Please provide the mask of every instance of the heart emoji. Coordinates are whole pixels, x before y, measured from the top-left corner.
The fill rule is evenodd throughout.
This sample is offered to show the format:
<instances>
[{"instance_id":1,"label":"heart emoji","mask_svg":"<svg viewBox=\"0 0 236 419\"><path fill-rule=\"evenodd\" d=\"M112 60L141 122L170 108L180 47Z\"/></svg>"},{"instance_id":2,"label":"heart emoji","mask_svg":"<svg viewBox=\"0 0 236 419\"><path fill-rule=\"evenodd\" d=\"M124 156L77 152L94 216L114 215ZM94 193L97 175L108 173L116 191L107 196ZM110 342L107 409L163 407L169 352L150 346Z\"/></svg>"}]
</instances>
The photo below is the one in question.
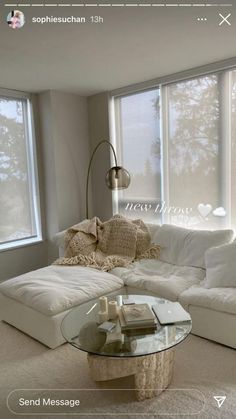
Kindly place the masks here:
<instances>
[{"instance_id":1,"label":"heart emoji","mask_svg":"<svg viewBox=\"0 0 236 419\"><path fill-rule=\"evenodd\" d=\"M207 217L207 215L209 215L212 210L212 206L209 204L204 204L200 203L197 208L198 210L198 211L202 217Z\"/></svg>"},{"instance_id":2,"label":"heart emoji","mask_svg":"<svg viewBox=\"0 0 236 419\"><path fill-rule=\"evenodd\" d=\"M213 215L218 217L222 217L226 216L226 211L223 207L219 207L217 208L213 211Z\"/></svg>"}]
</instances>

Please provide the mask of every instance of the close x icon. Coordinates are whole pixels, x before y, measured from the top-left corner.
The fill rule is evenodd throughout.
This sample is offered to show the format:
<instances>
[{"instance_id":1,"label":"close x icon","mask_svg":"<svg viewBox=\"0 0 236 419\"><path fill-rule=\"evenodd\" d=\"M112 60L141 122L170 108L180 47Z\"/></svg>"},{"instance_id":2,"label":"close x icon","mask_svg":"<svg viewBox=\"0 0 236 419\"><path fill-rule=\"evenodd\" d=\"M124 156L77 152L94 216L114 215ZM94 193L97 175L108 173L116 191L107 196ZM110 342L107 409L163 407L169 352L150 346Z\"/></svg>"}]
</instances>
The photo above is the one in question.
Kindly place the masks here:
<instances>
[{"instance_id":1,"label":"close x icon","mask_svg":"<svg viewBox=\"0 0 236 419\"><path fill-rule=\"evenodd\" d=\"M220 13L219 12L219 16L221 20L220 19L219 26L225 25L223 24L230 26L231 26L231 23L229 19L231 17L231 13L230 13L226 16L225 16Z\"/></svg>"}]
</instances>

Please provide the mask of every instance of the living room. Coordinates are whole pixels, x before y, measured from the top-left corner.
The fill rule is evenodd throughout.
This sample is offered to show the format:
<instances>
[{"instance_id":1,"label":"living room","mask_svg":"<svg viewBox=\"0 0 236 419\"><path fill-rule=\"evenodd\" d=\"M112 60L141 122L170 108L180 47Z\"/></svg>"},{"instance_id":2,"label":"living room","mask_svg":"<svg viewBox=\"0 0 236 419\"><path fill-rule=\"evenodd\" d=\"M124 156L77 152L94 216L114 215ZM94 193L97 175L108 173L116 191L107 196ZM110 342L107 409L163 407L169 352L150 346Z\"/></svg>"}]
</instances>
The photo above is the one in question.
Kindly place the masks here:
<instances>
[{"instance_id":1,"label":"living room","mask_svg":"<svg viewBox=\"0 0 236 419\"><path fill-rule=\"evenodd\" d=\"M5 419L30 415L95 417L143 417L186 416L200 418L235 418L236 372L235 354L236 298L235 257L236 199L235 176L236 92L235 5L225 1L191 1L103 3L40 3L28 0L24 3L1 5L0 40L1 58L0 69L0 267L0 325L1 333L0 416ZM145 333L130 331L125 316L125 306L136 311L149 305L152 315ZM155 306L169 307L185 310L177 313L174 322L160 321L162 313L155 314ZM179 314L190 316L177 322ZM98 328L106 322L107 329Z\"/></svg>"}]
</instances>

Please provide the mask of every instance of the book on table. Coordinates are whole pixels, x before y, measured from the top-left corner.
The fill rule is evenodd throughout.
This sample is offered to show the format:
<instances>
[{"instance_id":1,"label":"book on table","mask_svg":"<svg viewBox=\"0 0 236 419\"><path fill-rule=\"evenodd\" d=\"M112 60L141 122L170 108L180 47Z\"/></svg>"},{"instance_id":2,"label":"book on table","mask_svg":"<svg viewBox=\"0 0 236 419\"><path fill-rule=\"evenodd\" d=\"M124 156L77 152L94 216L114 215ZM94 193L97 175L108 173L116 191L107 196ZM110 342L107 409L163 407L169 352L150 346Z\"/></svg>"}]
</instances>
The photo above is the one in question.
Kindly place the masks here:
<instances>
[{"instance_id":1,"label":"book on table","mask_svg":"<svg viewBox=\"0 0 236 419\"><path fill-rule=\"evenodd\" d=\"M145 329L149 328L153 329L156 328L157 321L155 316L148 304L141 304L129 305L130 306L125 305L121 306L121 309L119 315L121 327L122 330L141 329Z\"/></svg>"}]
</instances>

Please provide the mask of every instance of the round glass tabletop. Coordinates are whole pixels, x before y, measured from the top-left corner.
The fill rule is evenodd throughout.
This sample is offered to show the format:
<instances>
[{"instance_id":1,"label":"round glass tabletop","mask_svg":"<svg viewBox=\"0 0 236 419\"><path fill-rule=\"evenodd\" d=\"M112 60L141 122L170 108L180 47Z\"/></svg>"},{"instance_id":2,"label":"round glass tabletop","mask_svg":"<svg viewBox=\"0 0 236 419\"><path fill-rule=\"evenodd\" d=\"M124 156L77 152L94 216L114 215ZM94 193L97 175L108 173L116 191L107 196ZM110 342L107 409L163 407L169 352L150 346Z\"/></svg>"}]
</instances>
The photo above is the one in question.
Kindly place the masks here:
<instances>
[{"instance_id":1,"label":"round glass tabletop","mask_svg":"<svg viewBox=\"0 0 236 419\"><path fill-rule=\"evenodd\" d=\"M70 311L65 317L62 322L61 327L62 334L67 342L79 349L89 353L103 356L120 357L131 357L148 355L166 350L180 343L187 337L191 330L193 322L189 321L162 326L157 322L156 330L144 329L134 330L122 332L119 318L112 320L116 325L110 332L103 332L98 329L99 323L98 319L99 305L99 297L78 306ZM147 303L151 309L153 305L160 304L166 304L168 300L146 295L128 295L136 304ZM127 298L127 295L114 295L110 297L107 296L108 300L116 301L120 307L123 303L123 298Z\"/></svg>"}]
</instances>

